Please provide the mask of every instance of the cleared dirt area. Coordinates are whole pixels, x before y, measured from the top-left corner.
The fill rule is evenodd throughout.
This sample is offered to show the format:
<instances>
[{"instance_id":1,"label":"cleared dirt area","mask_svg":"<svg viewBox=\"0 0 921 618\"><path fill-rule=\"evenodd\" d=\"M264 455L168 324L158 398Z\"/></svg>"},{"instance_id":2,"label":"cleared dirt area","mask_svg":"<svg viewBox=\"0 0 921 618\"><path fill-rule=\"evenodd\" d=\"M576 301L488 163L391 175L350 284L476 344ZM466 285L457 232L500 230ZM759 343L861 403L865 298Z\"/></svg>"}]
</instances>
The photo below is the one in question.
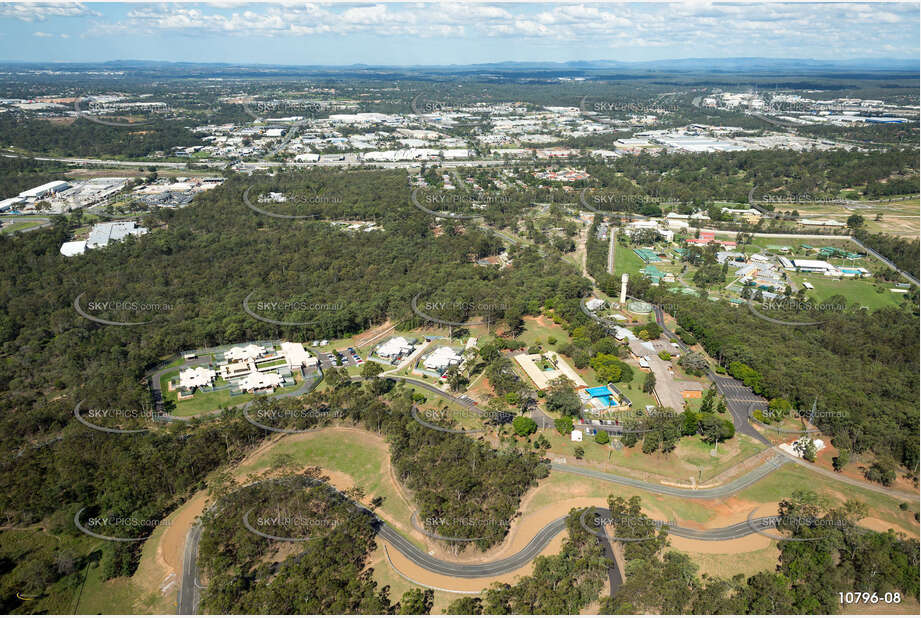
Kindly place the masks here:
<instances>
[{"instance_id":1,"label":"cleared dirt area","mask_svg":"<svg viewBox=\"0 0 921 618\"><path fill-rule=\"evenodd\" d=\"M816 464L830 471L834 470L833 465L833 459L839 455L839 450L831 444L831 439L823 434L821 438L825 441L826 447L816 455ZM863 472L863 468L870 467L871 461L864 462L852 454L852 459L842 471L835 473L857 480L866 482ZM917 493L918 487L908 478L903 475L900 471L890 488L910 493Z\"/></svg>"},{"instance_id":2,"label":"cleared dirt area","mask_svg":"<svg viewBox=\"0 0 921 618\"><path fill-rule=\"evenodd\" d=\"M680 526L704 530L743 522L754 509L753 518L777 514L777 502L759 502L732 497L718 500L690 500L658 495L570 474L556 472L526 493L505 541L485 553L471 548L457 554L412 527L409 516L415 509L410 492L398 482L390 466L389 447L379 435L353 427L329 427L317 431L280 437L267 442L247 457L233 472L239 481L269 468L279 455L293 457L297 466L319 466L337 489L345 490L359 485L367 492L363 501L368 504L379 495L385 501L378 511L383 518L431 556L441 559L472 564L489 562L509 556L521 550L540 529L575 508L606 505L607 495L642 496L645 513L654 520L673 521ZM146 581L163 582L181 574L186 534L207 504L206 492L197 493L169 517L169 525L157 530L149 543L155 543L156 552L145 551L137 576L143 573ZM375 577L381 582L412 581L420 585L457 592L479 592L496 580L510 583L532 571L532 564L502 576L474 580L438 575L421 569L382 540L368 563L375 568ZM752 535L739 539L723 541L698 541L670 536L671 547L700 557L704 564L732 564L758 554L757 564L770 562L766 554L774 543L767 536ZM869 518L862 523L872 529L886 530L895 526L880 519ZM559 551L565 535L560 533L540 554L549 555ZM439 592L439 602L446 606L456 595ZM164 598L175 599L175 588L171 587L162 593Z\"/></svg>"},{"instance_id":3,"label":"cleared dirt area","mask_svg":"<svg viewBox=\"0 0 921 618\"><path fill-rule=\"evenodd\" d=\"M764 537L760 537L770 542L763 548L744 553L725 554L706 552L696 552L692 550L682 549L699 568L698 575L708 574L714 577L730 578L738 573L748 577L762 571L774 571L778 562L780 552L775 543Z\"/></svg>"}]
</instances>

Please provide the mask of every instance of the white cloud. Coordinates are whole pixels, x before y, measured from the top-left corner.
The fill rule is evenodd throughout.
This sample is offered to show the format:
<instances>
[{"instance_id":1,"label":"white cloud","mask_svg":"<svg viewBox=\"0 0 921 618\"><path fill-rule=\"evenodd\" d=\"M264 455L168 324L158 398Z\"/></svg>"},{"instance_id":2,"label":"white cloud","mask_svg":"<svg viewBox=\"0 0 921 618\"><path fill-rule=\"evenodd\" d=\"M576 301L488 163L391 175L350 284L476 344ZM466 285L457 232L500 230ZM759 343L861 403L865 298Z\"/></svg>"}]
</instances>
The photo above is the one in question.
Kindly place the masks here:
<instances>
[{"instance_id":1,"label":"white cloud","mask_svg":"<svg viewBox=\"0 0 921 618\"><path fill-rule=\"evenodd\" d=\"M831 3L727 4L700 2L669 4L596 4L588 2L551 4L413 3L313 4L309 3L247 4L224 2L218 5L133 5L122 18L95 19L86 32L93 36L108 36L119 32L138 34L176 33L193 36L287 37L372 35L385 37L450 38L472 42L490 38L525 40L530 44L554 41L577 45L620 48L686 46L688 55L815 55L815 51L825 52L844 41L860 55L885 52L884 43L894 43L905 54L917 53L918 5L909 3L835 4ZM79 5L44 5L42 11L23 13L21 4L6 12L20 19L42 19L55 13L78 10Z\"/></svg>"},{"instance_id":2,"label":"white cloud","mask_svg":"<svg viewBox=\"0 0 921 618\"><path fill-rule=\"evenodd\" d=\"M82 3L64 2L59 3L51 2L17 3L5 2L0 5L0 17L9 17L28 22L44 21L50 17L76 17L98 14L85 7Z\"/></svg>"}]
</instances>

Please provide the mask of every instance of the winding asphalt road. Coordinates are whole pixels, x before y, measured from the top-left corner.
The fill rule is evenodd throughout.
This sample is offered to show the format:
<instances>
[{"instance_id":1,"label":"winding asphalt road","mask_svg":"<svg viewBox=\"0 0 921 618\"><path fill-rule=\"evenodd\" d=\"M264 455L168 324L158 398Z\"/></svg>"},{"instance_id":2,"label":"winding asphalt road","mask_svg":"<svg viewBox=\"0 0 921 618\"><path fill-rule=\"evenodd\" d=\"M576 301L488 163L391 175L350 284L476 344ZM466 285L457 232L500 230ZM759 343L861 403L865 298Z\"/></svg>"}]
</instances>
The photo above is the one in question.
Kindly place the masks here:
<instances>
[{"instance_id":1,"label":"winding asphalt road","mask_svg":"<svg viewBox=\"0 0 921 618\"><path fill-rule=\"evenodd\" d=\"M355 505L376 519L377 532L380 537L416 565L432 573L466 579L481 579L500 575L520 569L533 561L556 536L565 530L568 515L553 520L536 533L523 549L506 558L486 563L457 563L435 558L417 547L391 526L360 505ZM197 613L199 598L197 559L201 528L198 524L189 530L184 556L182 580L179 593L178 614L189 615ZM668 534L688 539L718 541L737 539L775 527L776 518L754 518L725 527L705 530L674 526L668 526ZM612 589L619 587L621 580L619 570L615 568L610 574ZM596 515L605 518L611 518L611 511L601 507L594 507ZM610 541L615 540L604 535L596 534L609 547Z\"/></svg>"},{"instance_id":2,"label":"winding asphalt road","mask_svg":"<svg viewBox=\"0 0 921 618\"><path fill-rule=\"evenodd\" d=\"M471 579L501 575L522 568L535 559L551 540L566 529L567 515L554 520L545 526L518 552L507 558L491 562L475 564L467 563L455 563L435 558L416 547L383 521L378 531L379 535L415 564L431 572L447 576ZM678 526L669 526L668 533L675 536L698 540L724 541L741 538L775 526L776 518L753 518L750 525L748 520L722 528L703 530L692 529ZM611 514L607 509L596 507L595 511L601 516L610 518Z\"/></svg>"},{"instance_id":3,"label":"winding asphalt road","mask_svg":"<svg viewBox=\"0 0 921 618\"><path fill-rule=\"evenodd\" d=\"M434 558L413 544L387 523L377 518L379 536L416 565L430 572L442 575L467 579L486 578L514 571L528 564L539 555L552 539L566 529L566 517L561 517L546 525L516 554L500 560L477 564L451 562ZM695 489L661 485L581 467L563 464L552 464L552 469L622 485L658 494L693 499L712 499L730 496L757 482L793 459L779 454L749 472L718 487ZM703 530L674 526L669 526L669 534L689 539L719 541L741 538L776 526L776 518L755 518L722 528ZM198 597L197 580L197 552L200 530L197 526L190 531L187 540L178 608L180 614L193 614L197 612ZM476 412L484 412L469 400L456 397L426 382L409 377L386 376L393 380L403 380L445 398ZM728 402L746 398L745 387L736 381L717 381L724 376L711 376ZM747 422L750 403L746 403L740 419L733 410L733 420L745 420L736 424L737 430L748 427L760 441L771 444ZM664 318L659 307L655 307L656 318L667 334L674 336L664 326ZM620 574L615 568L609 575L612 585L620 585ZM893 492L855 481L850 483L887 494ZM847 482L854 480L835 475L836 480ZM741 387L741 392L736 391L735 387ZM818 467L807 465L811 470ZM353 377L357 382L363 378Z\"/></svg>"},{"instance_id":4,"label":"winding asphalt road","mask_svg":"<svg viewBox=\"0 0 921 618\"><path fill-rule=\"evenodd\" d=\"M552 469L634 488L657 494L674 496L692 499L710 499L727 497L736 493L760 480L775 470L788 463L789 459L781 455L777 455L749 472L725 484L714 487L696 489L657 484L595 470L567 464L552 463Z\"/></svg>"}]
</instances>

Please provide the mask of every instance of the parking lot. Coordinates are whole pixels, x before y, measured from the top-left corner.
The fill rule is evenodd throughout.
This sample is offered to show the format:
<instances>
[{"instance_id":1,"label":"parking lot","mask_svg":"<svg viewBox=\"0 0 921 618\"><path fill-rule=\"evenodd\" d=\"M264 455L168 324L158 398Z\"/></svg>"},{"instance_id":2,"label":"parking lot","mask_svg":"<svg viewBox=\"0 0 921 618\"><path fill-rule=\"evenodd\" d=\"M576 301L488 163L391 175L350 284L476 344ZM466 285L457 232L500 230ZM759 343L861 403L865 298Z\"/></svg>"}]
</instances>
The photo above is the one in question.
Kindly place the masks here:
<instances>
[{"instance_id":1,"label":"parking lot","mask_svg":"<svg viewBox=\"0 0 921 618\"><path fill-rule=\"evenodd\" d=\"M357 350L350 347L338 350L329 350L325 352L312 347L309 351L318 357L321 369L325 370L331 367L344 368L363 365L364 361L361 357L357 355Z\"/></svg>"}]
</instances>

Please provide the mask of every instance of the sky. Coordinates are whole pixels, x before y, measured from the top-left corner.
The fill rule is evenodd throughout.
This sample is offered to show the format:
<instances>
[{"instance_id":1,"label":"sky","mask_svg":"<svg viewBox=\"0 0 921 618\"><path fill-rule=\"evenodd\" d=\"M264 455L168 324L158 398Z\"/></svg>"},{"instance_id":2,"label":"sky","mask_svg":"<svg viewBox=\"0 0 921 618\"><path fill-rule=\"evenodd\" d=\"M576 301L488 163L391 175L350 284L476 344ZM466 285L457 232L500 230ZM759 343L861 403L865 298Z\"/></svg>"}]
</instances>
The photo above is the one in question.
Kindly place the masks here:
<instances>
[{"instance_id":1,"label":"sky","mask_svg":"<svg viewBox=\"0 0 921 618\"><path fill-rule=\"evenodd\" d=\"M755 57L834 59L919 58L919 2L807 3L604 3L479 2L259 3L226 2L206 3L91 3L4 2L0 2L0 61L98 62L118 59L306 65L440 65L519 61L554 61L597 60L639 61L680 58Z\"/></svg>"}]
</instances>

